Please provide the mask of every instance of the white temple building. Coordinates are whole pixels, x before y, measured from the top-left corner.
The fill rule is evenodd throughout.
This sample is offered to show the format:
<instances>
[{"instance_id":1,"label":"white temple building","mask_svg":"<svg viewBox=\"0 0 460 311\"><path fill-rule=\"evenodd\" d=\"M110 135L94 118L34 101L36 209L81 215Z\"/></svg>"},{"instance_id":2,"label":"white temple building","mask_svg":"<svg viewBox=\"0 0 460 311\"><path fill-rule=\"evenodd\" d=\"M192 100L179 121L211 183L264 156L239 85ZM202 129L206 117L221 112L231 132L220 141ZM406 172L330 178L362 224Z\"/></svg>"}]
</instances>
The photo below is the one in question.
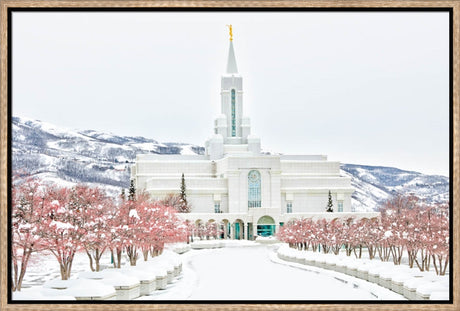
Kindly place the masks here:
<instances>
[{"instance_id":1,"label":"white temple building","mask_svg":"<svg viewBox=\"0 0 460 311\"><path fill-rule=\"evenodd\" d=\"M341 175L339 162L328 161L326 155L273 155L261 154L261 139L251 134L250 119L243 115L243 78L238 72L231 34L226 72L221 76L221 114L215 119L213 136L205 143L205 155L172 155L138 154L132 169L132 175L137 189L143 189L150 193L152 197L162 198L170 194L179 192L182 173L185 177L187 200L192 204L192 212L180 214L183 218L196 222L204 222L215 221L224 223L225 237L240 239L253 239L257 236L273 235L285 223L292 219L301 218L350 218L375 217L378 213L353 213L351 205L351 196L354 191L350 178ZM333 203L333 213L326 211L330 191Z\"/></svg>"}]
</instances>

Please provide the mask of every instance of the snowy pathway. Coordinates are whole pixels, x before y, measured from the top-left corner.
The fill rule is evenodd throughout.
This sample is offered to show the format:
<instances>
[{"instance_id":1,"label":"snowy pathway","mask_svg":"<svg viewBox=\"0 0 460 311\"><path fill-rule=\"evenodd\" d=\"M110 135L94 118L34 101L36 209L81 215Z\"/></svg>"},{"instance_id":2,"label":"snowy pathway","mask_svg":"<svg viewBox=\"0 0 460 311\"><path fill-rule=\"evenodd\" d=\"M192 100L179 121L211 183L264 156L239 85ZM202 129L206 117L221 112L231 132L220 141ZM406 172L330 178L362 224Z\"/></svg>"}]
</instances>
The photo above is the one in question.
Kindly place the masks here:
<instances>
[{"instance_id":1,"label":"snowy pathway","mask_svg":"<svg viewBox=\"0 0 460 311\"><path fill-rule=\"evenodd\" d=\"M166 291L156 291L150 296L144 296L139 299L172 300L304 300L372 300L376 299L366 287L357 287L351 283L345 283L330 274L304 270L286 265L276 263L271 260L269 255L273 252L270 246L257 245L246 247L229 247L220 249L204 250L193 250L184 255L184 272L181 278Z\"/></svg>"}]
</instances>

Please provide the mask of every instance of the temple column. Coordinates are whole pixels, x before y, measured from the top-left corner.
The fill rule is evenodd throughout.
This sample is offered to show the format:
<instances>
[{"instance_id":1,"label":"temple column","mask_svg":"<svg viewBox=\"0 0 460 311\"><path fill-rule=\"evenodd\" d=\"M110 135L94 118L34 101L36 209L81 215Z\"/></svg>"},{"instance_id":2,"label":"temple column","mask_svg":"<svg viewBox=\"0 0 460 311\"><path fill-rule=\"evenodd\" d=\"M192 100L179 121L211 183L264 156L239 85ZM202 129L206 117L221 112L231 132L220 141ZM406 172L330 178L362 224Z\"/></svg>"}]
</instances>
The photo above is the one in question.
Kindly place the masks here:
<instances>
[{"instance_id":1,"label":"temple column","mask_svg":"<svg viewBox=\"0 0 460 311\"><path fill-rule=\"evenodd\" d=\"M235 239L234 232L234 223L231 223L230 226L230 239Z\"/></svg>"}]
</instances>

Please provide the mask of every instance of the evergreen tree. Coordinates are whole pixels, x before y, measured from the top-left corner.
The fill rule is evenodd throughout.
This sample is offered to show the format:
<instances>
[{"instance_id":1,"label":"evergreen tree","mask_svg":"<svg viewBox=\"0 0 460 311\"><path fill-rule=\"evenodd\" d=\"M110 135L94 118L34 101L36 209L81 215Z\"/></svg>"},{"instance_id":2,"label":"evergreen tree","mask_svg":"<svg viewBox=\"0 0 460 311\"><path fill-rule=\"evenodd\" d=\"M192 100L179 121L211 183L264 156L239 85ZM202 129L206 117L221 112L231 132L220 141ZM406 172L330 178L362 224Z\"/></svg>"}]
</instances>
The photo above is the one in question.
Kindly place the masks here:
<instances>
[{"instance_id":1,"label":"evergreen tree","mask_svg":"<svg viewBox=\"0 0 460 311\"><path fill-rule=\"evenodd\" d=\"M186 192L186 187L184 174L182 173L181 183L180 190L180 199L179 206L180 204L179 211L179 212L186 213L190 212L190 207L187 201Z\"/></svg>"},{"instance_id":2,"label":"evergreen tree","mask_svg":"<svg viewBox=\"0 0 460 311\"><path fill-rule=\"evenodd\" d=\"M329 190L328 198L328 202L326 211L329 212L333 212L333 204L332 200L331 191Z\"/></svg>"},{"instance_id":3,"label":"evergreen tree","mask_svg":"<svg viewBox=\"0 0 460 311\"><path fill-rule=\"evenodd\" d=\"M134 181L132 178L131 180L129 189L129 193L128 200L133 201L135 200L135 196L136 190L134 185Z\"/></svg>"}]
</instances>

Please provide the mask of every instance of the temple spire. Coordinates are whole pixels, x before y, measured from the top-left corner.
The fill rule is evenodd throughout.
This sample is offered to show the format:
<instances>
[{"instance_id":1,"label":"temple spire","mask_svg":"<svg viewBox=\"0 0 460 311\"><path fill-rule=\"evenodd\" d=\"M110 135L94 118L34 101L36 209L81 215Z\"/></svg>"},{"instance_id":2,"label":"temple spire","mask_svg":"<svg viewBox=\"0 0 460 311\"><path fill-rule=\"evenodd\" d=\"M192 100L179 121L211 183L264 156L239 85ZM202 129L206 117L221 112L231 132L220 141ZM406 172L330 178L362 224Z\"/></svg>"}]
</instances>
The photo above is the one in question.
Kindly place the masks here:
<instances>
[{"instance_id":1,"label":"temple spire","mask_svg":"<svg viewBox=\"0 0 460 311\"><path fill-rule=\"evenodd\" d=\"M232 25L226 25L229 27L230 43L228 58L227 65L227 73L232 74L238 73L237 67L234 50L233 45L233 40Z\"/></svg>"}]
</instances>

